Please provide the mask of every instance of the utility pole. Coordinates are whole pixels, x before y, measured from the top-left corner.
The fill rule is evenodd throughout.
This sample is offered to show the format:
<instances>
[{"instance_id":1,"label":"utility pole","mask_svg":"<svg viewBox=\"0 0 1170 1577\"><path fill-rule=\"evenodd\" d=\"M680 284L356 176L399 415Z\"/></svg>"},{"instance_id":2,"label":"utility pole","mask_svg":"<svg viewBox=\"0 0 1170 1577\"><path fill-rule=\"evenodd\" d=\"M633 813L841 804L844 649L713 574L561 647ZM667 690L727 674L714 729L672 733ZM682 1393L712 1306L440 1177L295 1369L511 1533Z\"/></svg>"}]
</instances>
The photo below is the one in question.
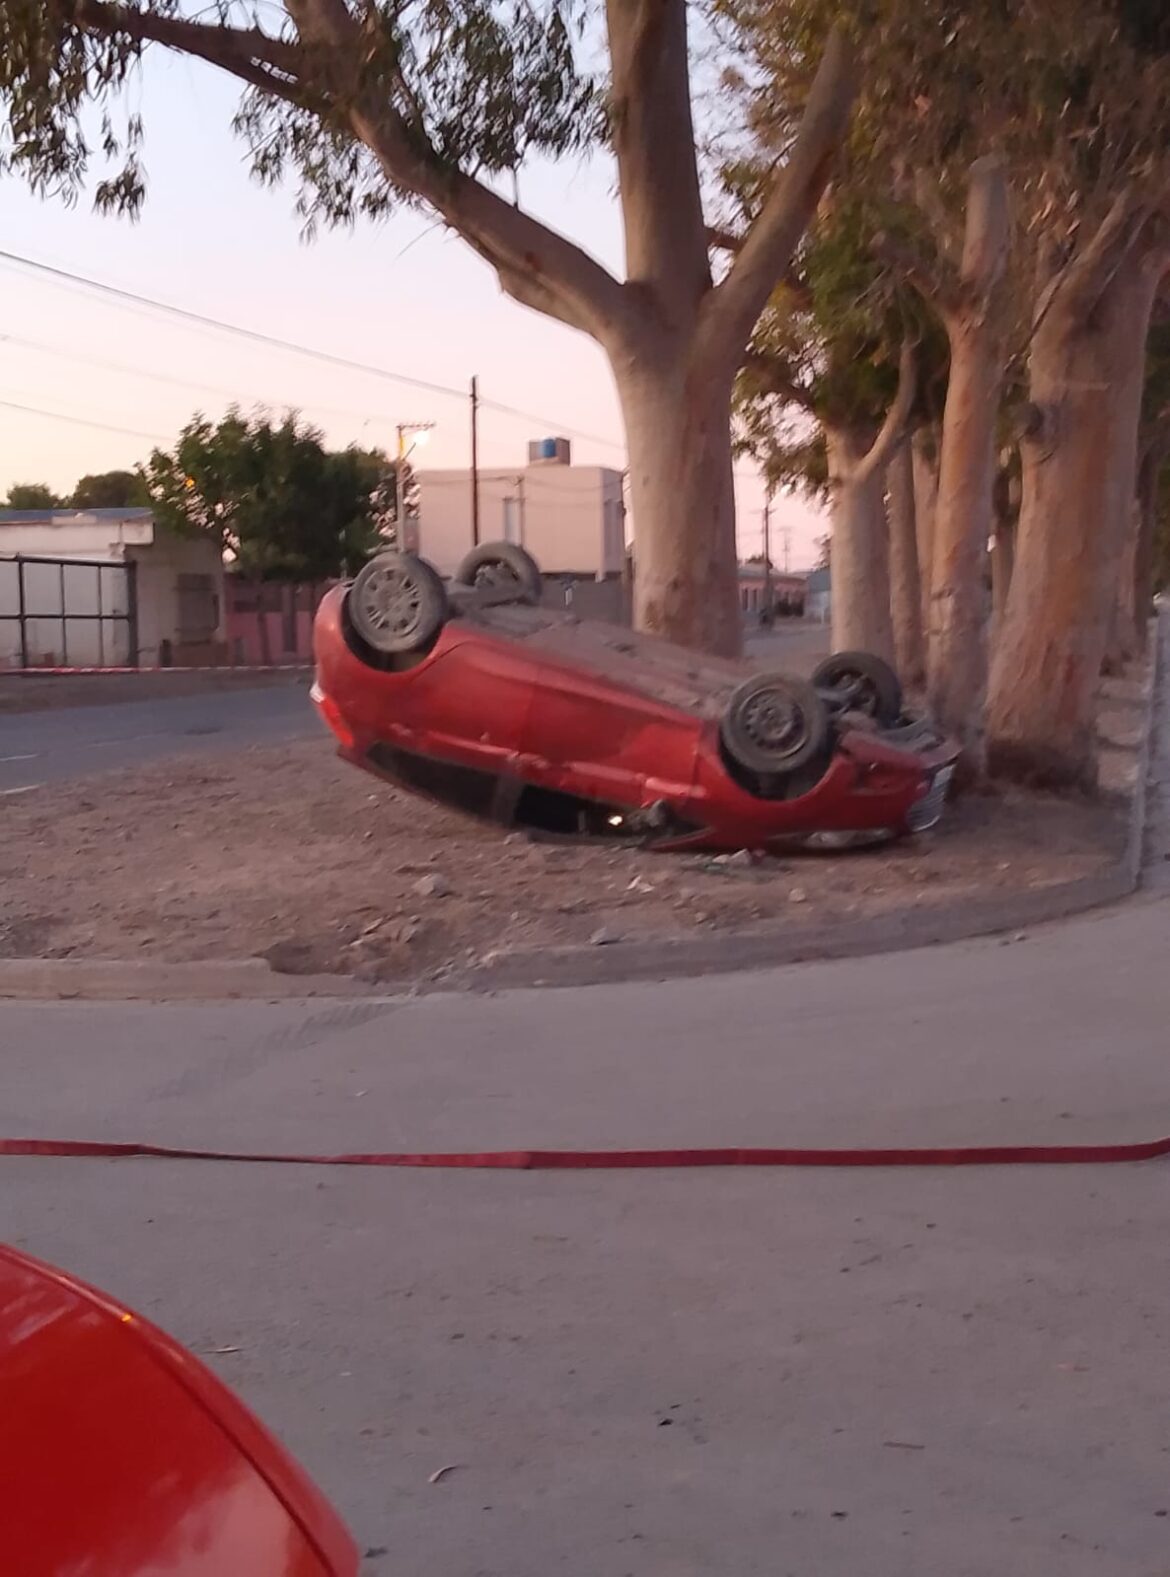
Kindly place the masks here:
<instances>
[{"instance_id":1,"label":"utility pole","mask_svg":"<svg viewBox=\"0 0 1170 1577\"><path fill-rule=\"evenodd\" d=\"M472 546L478 546L480 540L479 486L478 455L478 395L477 376L472 376L470 386L471 454L471 500Z\"/></svg>"},{"instance_id":2,"label":"utility pole","mask_svg":"<svg viewBox=\"0 0 1170 1577\"><path fill-rule=\"evenodd\" d=\"M405 457L405 427L399 424L396 429L397 437L394 493L395 509L395 526L398 551L407 551L403 516L403 498L402 475Z\"/></svg>"},{"instance_id":3,"label":"utility pole","mask_svg":"<svg viewBox=\"0 0 1170 1577\"><path fill-rule=\"evenodd\" d=\"M772 588L772 569L770 552L771 546L770 521L770 511L771 495L770 491L766 494L763 515L764 591L764 606L767 616L771 616L773 599Z\"/></svg>"},{"instance_id":4,"label":"utility pole","mask_svg":"<svg viewBox=\"0 0 1170 1577\"><path fill-rule=\"evenodd\" d=\"M430 422L399 423L396 428L397 440L395 474L395 520L398 551L418 552L418 542L408 538L405 510L407 501L403 480L403 475L407 459L419 444L425 443L435 424ZM412 439L408 446L407 435L412 435Z\"/></svg>"}]
</instances>

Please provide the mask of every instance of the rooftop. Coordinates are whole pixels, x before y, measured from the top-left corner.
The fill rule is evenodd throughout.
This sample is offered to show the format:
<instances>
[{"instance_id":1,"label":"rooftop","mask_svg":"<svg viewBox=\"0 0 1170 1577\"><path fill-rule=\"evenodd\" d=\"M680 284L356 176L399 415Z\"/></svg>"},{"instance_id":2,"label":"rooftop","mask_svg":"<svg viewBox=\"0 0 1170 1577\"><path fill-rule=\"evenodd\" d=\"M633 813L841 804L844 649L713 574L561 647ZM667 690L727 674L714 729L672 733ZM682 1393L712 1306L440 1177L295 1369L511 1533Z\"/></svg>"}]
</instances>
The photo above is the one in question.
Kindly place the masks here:
<instances>
[{"instance_id":1,"label":"rooftop","mask_svg":"<svg viewBox=\"0 0 1170 1577\"><path fill-rule=\"evenodd\" d=\"M24 510L0 508L0 524L82 524L92 520L95 524L117 521L145 521L153 519L153 510L148 507L135 507L85 509L61 508L38 510Z\"/></svg>"}]
</instances>

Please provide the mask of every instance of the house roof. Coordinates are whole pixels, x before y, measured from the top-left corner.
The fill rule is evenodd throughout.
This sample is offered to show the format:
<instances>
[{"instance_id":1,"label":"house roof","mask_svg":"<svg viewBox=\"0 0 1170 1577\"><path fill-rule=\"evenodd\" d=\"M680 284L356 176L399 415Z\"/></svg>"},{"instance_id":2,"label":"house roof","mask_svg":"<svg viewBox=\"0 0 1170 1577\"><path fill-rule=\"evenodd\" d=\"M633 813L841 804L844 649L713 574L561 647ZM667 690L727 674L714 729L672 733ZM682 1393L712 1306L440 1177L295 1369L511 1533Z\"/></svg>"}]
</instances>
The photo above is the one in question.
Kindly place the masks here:
<instances>
[{"instance_id":1,"label":"house roof","mask_svg":"<svg viewBox=\"0 0 1170 1577\"><path fill-rule=\"evenodd\" d=\"M120 508L75 509L63 508L35 510L0 509L0 524L22 524L85 523L92 520L95 524L117 521L143 521L152 519L154 513L150 507L135 506Z\"/></svg>"},{"instance_id":2,"label":"house roof","mask_svg":"<svg viewBox=\"0 0 1170 1577\"><path fill-rule=\"evenodd\" d=\"M738 570L738 577L741 583L759 580L762 584L765 579L765 569L762 563L757 562L739 563ZM775 583L793 585L797 583L804 584L807 578L804 571L786 571L773 565L771 572L771 580Z\"/></svg>"}]
</instances>

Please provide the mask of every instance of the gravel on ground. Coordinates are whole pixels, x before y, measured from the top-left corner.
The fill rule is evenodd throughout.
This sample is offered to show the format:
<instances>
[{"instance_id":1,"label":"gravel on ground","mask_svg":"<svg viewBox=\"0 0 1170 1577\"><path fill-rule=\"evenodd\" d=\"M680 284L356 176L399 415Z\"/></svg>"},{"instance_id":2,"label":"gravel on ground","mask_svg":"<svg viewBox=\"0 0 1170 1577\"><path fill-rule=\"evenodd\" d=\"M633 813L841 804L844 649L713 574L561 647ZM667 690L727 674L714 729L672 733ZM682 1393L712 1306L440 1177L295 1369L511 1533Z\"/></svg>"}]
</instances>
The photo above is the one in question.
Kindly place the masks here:
<instances>
[{"instance_id":1,"label":"gravel on ground","mask_svg":"<svg viewBox=\"0 0 1170 1577\"><path fill-rule=\"evenodd\" d=\"M504 949L685 936L781 921L793 931L1061 883L1103 870L1122 847L1143 711L1141 677L1106 682L1101 713L1103 793L1097 801L1004 791L970 796L953 805L934 833L872 850L763 859L658 855L607 845L537 844L405 795L337 760L326 737L224 755L181 758L64 784L0 804L0 956L202 960L262 956L281 972L343 972L374 980L430 979Z\"/></svg>"}]
</instances>

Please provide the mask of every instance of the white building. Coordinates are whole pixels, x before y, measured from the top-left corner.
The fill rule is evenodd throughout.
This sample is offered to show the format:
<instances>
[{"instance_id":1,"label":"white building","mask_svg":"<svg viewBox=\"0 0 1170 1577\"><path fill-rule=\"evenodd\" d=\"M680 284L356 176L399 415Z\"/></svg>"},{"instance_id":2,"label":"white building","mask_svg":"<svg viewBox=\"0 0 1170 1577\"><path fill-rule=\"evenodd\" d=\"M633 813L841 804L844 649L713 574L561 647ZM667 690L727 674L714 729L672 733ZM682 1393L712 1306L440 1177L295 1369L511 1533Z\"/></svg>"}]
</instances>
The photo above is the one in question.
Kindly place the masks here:
<instances>
[{"instance_id":1,"label":"white building","mask_svg":"<svg viewBox=\"0 0 1170 1577\"><path fill-rule=\"evenodd\" d=\"M221 659L224 651L223 564L218 544L208 537L180 537L158 526L149 507L120 509L21 511L0 509L0 666L103 666L211 663Z\"/></svg>"},{"instance_id":2,"label":"white building","mask_svg":"<svg viewBox=\"0 0 1170 1577\"><path fill-rule=\"evenodd\" d=\"M604 613L613 602L612 616L618 616L625 580L625 520L622 472L603 467L571 465L568 440L559 439L530 444L527 465L479 470L479 542L505 540L519 544L532 554L550 584L548 594L580 607L581 612ZM444 575L450 575L473 545L471 475L468 470L426 470L415 473L420 497L416 549ZM589 590L590 584L608 586L611 595Z\"/></svg>"}]
</instances>

